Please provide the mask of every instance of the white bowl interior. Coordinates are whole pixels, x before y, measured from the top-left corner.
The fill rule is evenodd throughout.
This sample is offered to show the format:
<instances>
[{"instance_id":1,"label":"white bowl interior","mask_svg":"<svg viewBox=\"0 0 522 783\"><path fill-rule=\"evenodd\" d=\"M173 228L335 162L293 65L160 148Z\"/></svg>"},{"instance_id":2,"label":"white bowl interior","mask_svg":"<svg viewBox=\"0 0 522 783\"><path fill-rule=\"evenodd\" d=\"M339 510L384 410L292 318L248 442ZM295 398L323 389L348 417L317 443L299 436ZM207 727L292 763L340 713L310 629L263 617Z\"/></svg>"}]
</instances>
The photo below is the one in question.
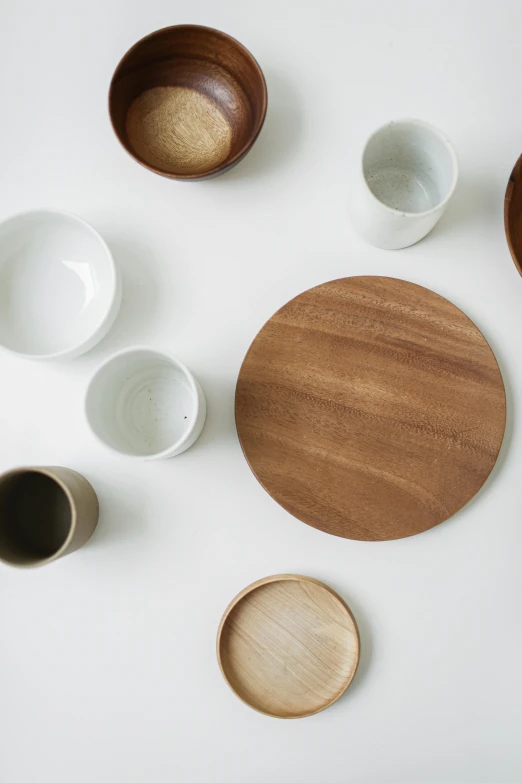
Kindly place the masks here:
<instances>
[{"instance_id":1,"label":"white bowl interior","mask_svg":"<svg viewBox=\"0 0 522 783\"><path fill-rule=\"evenodd\" d=\"M118 355L103 365L93 379L88 390L86 404L87 417L94 432L100 439L115 450L129 455L145 457L161 453L179 442L190 432L197 414L197 392L181 366L162 354L144 349Z\"/></svg>"},{"instance_id":2,"label":"white bowl interior","mask_svg":"<svg viewBox=\"0 0 522 783\"><path fill-rule=\"evenodd\" d=\"M377 199L387 206L402 212L413 213L425 212L436 207L448 197L454 185L456 173L456 163L449 144L437 130L421 123L400 121L391 123L375 132L367 143L363 157L363 171L368 186Z\"/></svg>"},{"instance_id":3,"label":"white bowl interior","mask_svg":"<svg viewBox=\"0 0 522 783\"><path fill-rule=\"evenodd\" d=\"M0 343L8 349L27 356L44 357L73 351L89 340L102 324L111 308L116 288L115 272L111 256L104 243L92 228L81 220L65 213L41 211L28 213L11 218L0 225Z\"/></svg>"}]
</instances>

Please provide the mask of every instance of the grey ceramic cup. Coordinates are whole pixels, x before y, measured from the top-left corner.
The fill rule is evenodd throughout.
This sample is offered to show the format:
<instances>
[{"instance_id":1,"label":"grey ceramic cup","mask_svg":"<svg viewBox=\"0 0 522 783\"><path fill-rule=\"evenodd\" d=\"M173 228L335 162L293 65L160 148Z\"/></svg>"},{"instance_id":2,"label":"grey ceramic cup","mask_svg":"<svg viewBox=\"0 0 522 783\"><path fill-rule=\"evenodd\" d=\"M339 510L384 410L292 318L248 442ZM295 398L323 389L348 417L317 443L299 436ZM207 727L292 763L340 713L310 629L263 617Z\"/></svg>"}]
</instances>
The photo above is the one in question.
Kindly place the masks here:
<instances>
[{"instance_id":1,"label":"grey ceramic cup","mask_svg":"<svg viewBox=\"0 0 522 783\"><path fill-rule=\"evenodd\" d=\"M78 549L90 538L96 527L99 513L98 499L92 485L81 475L67 467L21 467L0 475L0 561L17 567L32 567L46 564Z\"/></svg>"}]
</instances>

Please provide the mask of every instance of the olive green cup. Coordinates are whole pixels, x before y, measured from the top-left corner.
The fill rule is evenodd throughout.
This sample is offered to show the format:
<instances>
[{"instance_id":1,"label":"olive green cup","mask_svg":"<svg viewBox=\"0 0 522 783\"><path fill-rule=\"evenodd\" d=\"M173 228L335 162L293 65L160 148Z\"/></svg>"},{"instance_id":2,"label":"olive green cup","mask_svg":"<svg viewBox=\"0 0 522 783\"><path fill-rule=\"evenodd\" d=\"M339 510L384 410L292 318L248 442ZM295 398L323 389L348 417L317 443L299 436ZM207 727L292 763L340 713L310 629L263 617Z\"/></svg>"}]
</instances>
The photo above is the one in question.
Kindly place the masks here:
<instances>
[{"instance_id":1,"label":"olive green cup","mask_svg":"<svg viewBox=\"0 0 522 783\"><path fill-rule=\"evenodd\" d=\"M49 563L76 550L88 541L95 529L98 521L99 509L97 496L91 484L81 475L66 467L21 467L0 475L0 561L16 567L34 567Z\"/></svg>"}]
</instances>

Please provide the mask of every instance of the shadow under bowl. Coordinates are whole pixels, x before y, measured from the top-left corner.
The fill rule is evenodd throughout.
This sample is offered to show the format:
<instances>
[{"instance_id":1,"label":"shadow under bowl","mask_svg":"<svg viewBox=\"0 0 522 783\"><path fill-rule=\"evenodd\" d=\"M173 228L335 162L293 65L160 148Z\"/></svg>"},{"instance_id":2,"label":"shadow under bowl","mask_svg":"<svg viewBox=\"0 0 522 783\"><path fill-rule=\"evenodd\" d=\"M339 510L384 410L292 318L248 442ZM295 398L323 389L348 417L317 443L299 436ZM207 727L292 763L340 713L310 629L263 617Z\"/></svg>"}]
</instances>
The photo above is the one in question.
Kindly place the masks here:
<instances>
[{"instance_id":1,"label":"shadow under bowl","mask_svg":"<svg viewBox=\"0 0 522 783\"><path fill-rule=\"evenodd\" d=\"M520 274L522 275L522 154L518 159L514 167L509 180L505 194L504 215L505 232L509 248L514 262Z\"/></svg>"},{"instance_id":2,"label":"shadow under bowl","mask_svg":"<svg viewBox=\"0 0 522 783\"><path fill-rule=\"evenodd\" d=\"M151 171L173 179L203 179L223 173L238 163L250 150L263 126L267 105L267 91L264 76L255 59L238 41L218 30L196 25L178 25L156 31L136 43L125 55L117 67L111 82L109 94L109 110L112 124L119 141L132 157Z\"/></svg>"}]
</instances>

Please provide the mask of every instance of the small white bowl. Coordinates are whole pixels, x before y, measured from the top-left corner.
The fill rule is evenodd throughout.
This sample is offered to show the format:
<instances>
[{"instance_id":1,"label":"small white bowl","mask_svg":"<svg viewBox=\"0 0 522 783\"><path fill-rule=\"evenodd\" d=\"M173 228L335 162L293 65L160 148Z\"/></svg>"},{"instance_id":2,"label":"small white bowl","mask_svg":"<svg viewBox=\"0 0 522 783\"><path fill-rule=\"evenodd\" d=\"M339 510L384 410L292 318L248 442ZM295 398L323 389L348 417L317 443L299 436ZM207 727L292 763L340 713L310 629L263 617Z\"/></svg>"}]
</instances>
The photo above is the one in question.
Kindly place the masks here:
<instances>
[{"instance_id":1,"label":"small white bowl","mask_svg":"<svg viewBox=\"0 0 522 783\"><path fill-rule=\"evenodd\" d=\"M107 446L118 453L148 460L164 459L178 455L190 447L200 435L206 418L206 401L200 385L188 369L178 360L167 354L144 347L135 347L118 352L102 364L91 380L87 390L85 408L87 420L95 436Z\"/></svg>"},{"instance_id":2,"label":"small white bowl","mask_svg":"<svg viewBox=\"0 0 522 783\"><path fill-rule=\"evenodd\" d=\"M11 217L0 224L0 347L27 359L60 359L71 358L87 351L103 338L114 322L121 302L121 283L112 255L106 243L94 229L82 219L70 214L52 210L38 210L24 213Z\"/></svg>"}]
</instances>

